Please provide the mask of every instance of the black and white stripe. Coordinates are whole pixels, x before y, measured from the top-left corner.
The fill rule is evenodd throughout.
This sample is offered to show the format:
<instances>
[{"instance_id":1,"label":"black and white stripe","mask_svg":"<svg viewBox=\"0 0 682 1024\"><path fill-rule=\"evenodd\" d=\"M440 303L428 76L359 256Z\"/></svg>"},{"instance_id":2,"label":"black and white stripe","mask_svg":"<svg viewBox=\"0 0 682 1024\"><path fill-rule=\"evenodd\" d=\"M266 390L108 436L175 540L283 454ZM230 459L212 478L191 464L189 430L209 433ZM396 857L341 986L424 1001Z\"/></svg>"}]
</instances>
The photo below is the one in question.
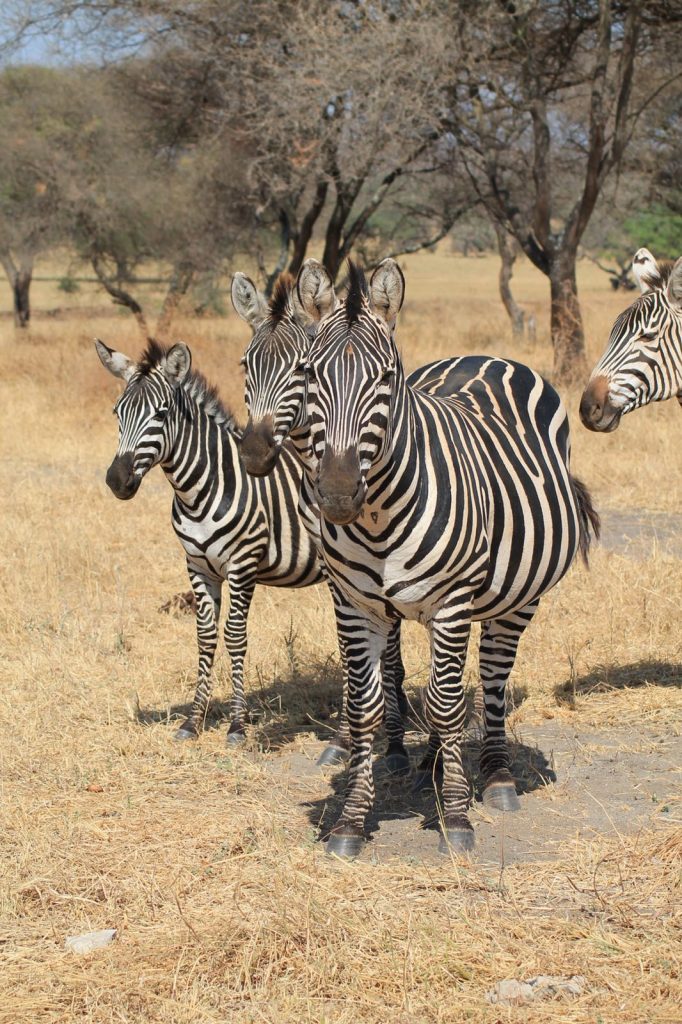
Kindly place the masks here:
<instances>
[{"instance_id":1,"label":"black and white stripe","mask_svg":"<svg viewBox=\"0 0 682 1024\"><path fill-rule=\"evenodd\" d=\"M639 249L633 260L633 270L643 294L618 317L612 330L606 350L595 367L581 399L580 412L582 422L589 429L601 432L610 432L617 428L623 415L652 402L663 401L675 396L682 404L682 257L673 265L659 265L648 249Z\"/></svg>"},{"instance_id":2,"label":"black and white stripe","mask_svg":"<svg viewBox=\"0 0 682 1024\"><path fill-rule=\"evenodd\" d=\"M348 658L348 712L352 743L349 790L343 811L329 841L331 851L354 855L362 844L364 821L373 799L371 744L382 711L381 660L392 623L406 617L422 622L431 633L432 671L425 695L425 711L433 731L430 758L441 745L444 771L443 796L445 838L457 849L470 849L474 839L467 813L470 789L462 767L461 742L466 718L462 677L471 621L482 621L481 670L485 701L482 765L486 803L506 810L518 807L505 736L505 687L521 636L544 594L565 574L580 546L585 554L589 545L588 526L599 524L585 488L569 474L569 439L567 415L556 391L525 365L492 358L435 363L421 376L447 388L447 373L456 373L459 386L445 399L408 385L391 331L402 302L404 283L397 264L388 259L374 272L368 288L361 273L351 266L349 294L338 304L330 280L319 264L308 261L298 278L298 296L306 312L320 322L307 364L307 404L312 454L306 471L321 513L321 540L325 564L343 599L336 616Z\"/></svg>"},{"instance_id":3,"label":"black and white stripe","mask_svg":"<svg viewBox=\"0 0 682 1024\"><path fill-rule=\"evenodd\" d=\"M172 524L185 551L188 572L196 600L197 637L199 656L197 687L190 715L177 732L179 739L194 736L202 729L212 690L211 672L217 645L222 583L228 581L230 604L223 634L231 662L233 690L228 742L238 742L243 738L246 709L243 679L248 614L256 583L284 587L304 587L323 581L324 575L315 547L297 512L301 473L296 457L285 447L274 473L258 481L245 472L239 457L240 431L214 391L198 373L192 372L190 350L180 343L167 350L152 343L138 364L98 341L96 348L103 365L127 384L115 407L119 423L119 447L107 474L107 482L118 498L132 498L148 470L160 463L173 489Z\"/></svg>"}]
</instances>

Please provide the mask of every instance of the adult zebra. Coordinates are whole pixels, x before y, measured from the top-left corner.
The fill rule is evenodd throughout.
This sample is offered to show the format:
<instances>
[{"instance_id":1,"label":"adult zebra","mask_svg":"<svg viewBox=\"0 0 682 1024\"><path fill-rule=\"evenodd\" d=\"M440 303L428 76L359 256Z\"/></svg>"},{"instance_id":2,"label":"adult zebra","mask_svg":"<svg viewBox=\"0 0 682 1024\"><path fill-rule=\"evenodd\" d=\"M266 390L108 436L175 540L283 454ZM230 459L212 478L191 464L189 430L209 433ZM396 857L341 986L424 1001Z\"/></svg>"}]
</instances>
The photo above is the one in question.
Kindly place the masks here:
<instances>
[{"instance_id":1,"label":"adult zebra","mask_svg":"<svg viewBox=\"0 0 682 1024\"><path fill-rule=\"evenodd\" d=\"M256 477L265 477L273 471L290 431L301 466L307 464L306 429L301 420L304 410L304 378L299 370L315 331L314 325L303 311L293 289L294 279L288 275L280 275L268 305L252 281L243 273L236 273L232 280L231 297L235 311L252 328L253 336L241 364L246 365L245 398L250 417L241 437L240 454L247 472ZM400 650L400 623L396 622L390 635L383 667L386 730L388 741L385 764L390 773L403 774L409 770L409 759L404 744L404 716L408 709L403 687L405 673ZM345 759L351 746L345 709L347 700L347 676L343 643L341 637L339 643L344 667L344 689L340 727L336 738L319 757L318 764L334 764ZM317 551L320 545L319 513L311 501L299 503L299 512ZM331 595L335 599L335 589L330 583Z\"/></svg>"},{"instance_id":2,"label":"adult zebra","mask_svg":"<svg viewBox=\"0 0 682 1024\"><path fill-rule=\"evenodd\" d=\"M391 331L404 296L404 278L394 260L384 260L367 285L363 274L351 264L349 294L338 304L329 274L315 261L305 262L296 287L302 307L319 324L306 367L314 498L321 511L321 543L326 566L344 599L335 606L348 657L348 711L352 744L348 790L343 811L329 839L328 850L352 857L363 847L365 818L374 797L371 764L372 738L381 714L380 662L392 622L406 617L425 623L431 635L432 661L424 708L432 730L431 753L443 747L443 849L469 850L473 845L473 830L468 818L469 788L462 766L461 745L465 714L462 677L471 621L482 620L481 671L485 696L485 734L481 761L488 803L507 810L518 806L505 737L504 691L521 636L535 613L540 597L564 575L580 547L585 557L599 522L586 489L569 472L568 418L557 392L528 367L494 358L483 361L479 372L450 399L430 395L408 385Z\"/></svg>"},{"instance_id":3,"label":"adult zebra","mask_svg":"<svg viewBox=\"0 0 682 1024\"><path fill-rule=\"evenodd\" d=\"M623 415L644 405L676 396L682 405L682 256L672 265L659 265L648 249L642 247L634 256L633 269L642 293L615 321L605 352L593 370L580 404L580 415L583 425L592 431L611 432L617 428Z\"/></svg>"}]
</instances>

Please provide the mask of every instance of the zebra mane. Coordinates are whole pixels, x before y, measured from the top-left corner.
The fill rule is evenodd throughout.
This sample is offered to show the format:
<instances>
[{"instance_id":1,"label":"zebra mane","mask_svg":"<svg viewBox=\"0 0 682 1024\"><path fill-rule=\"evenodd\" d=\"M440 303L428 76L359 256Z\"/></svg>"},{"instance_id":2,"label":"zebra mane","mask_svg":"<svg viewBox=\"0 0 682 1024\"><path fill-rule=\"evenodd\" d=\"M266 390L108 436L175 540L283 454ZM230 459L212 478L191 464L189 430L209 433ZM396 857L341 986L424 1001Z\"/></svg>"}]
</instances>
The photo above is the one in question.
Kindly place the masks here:
<instances>
[{"instance_id":1,"label":"zebra mane","mask_svg":"<svg viewBox=\"0 0 682 1024\"><path fill-rule=\"evenodd\" d=\"M657 272L650 275L646 275L642 277L643 282L652 290L659 289L665 286L669 280L674 266L674 260L661 260L657 262Z\"/></svg>"},{"instance_id":2,"label":"zebra mane","mask_svg":"<svg viewBox=\"0 0 682 1024\"><path fill-rule=\"evenodd\" d=\"M274 326L280 322L287 310L288 302L290 293L294 285L294 278L288 273L284 272L278 276L269 305L269 315L268 317L270 324Z\"/></svg>"},{"instance_id":3,"label":"zebra mane","mask_svg":"<svg viewBox=\"0 0 682 1024\"><path fill-rule=\"evenodd\" d=\"M235 419L233 414L224 404L215 385L210 384L202 373L192 368L181 385L183 389L210 417L223 426L237 438L241 437L241 428ZM141 376L148 376L151 371L159 365L169 352L169 348L161 345L156 340L149 338L147 347L138 363L138 371Z\"/></svg>"},{"instance_id":4,"label":"zebra mane","mask_svg":"<svg viewBox=\"0 0 682 1024\"><path fill-rule=\"evenodd\" d=\"M358 318L363 306L363 300L368 294L368 288L366 278L363 270L356 265L351 259L347 259L349 286L345 301L345 308L347 320L349 324L354 323Z\"/></svg>"}]
</instances>

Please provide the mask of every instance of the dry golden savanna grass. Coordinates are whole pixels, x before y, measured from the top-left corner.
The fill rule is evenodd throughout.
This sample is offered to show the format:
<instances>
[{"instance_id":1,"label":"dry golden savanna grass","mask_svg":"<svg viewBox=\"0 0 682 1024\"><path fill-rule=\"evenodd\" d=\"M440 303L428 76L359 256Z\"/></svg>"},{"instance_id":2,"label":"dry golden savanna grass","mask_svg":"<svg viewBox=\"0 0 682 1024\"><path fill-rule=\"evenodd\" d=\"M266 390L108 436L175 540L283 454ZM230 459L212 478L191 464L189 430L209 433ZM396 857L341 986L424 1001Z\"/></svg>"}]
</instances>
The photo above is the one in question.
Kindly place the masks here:
<instances>
[{"instance_id":1,"label":"dry golden savanna grass","mask_svg":"<svg viewBox=\"0 0 682 1024\"><path fill-rule=\"evenodd\" d=\"M116 422L110 411L119 389L94 356L93 335L134 355L140 346L132 321L87 287L73 299L40 280L34 288L35 319L29 332L16 335L8 317L0 321L3 563L0 615L3 650L1 689L0 1022L373 1022L679 1021L681 804L671 780L680 750L680 545L596 550L589 573L578 565L544 602L522 645L513 677L512 733L539 743L548 762L562 742L585 769L586 800L606 808L607 786L621 785L623 810L603 831L568 825L559 844L534 845L532 859L506 856L504 843L470 863L420 855L437 844L434 832L420 833L418 816L399 823L407 837L399 849L382 840L394 823L385 816L364 859L350 866L324 858L315 829L334 784L312 767L337 697L338 663L329 598L321 587L300 594L260 589L249 620L248 686L259 717L249 752L227 752L223 727L209 729L194 746L174 743L169 720L194 692L194 621L158 614L159 604L187 586L180 549L170 527L170 490L158 469L146 479L134 502L118 503L104 485L104 472L116 448ZM513 278L519 300L538 315L538 344L515 349L496 295L496 260L456 258L444 250L406 260L407 298L399 335L408 369L447 353L492 352L513 356L549 372L546 282L526 264ZM576 420L576 393L565 395L573 423L574 469L592 488L606 521L617 514L663 514L669 528L679 510L681 411L671 402L627 417L614 436L589 435ZM223 318L178 321L174 334L190 343L196 362L241 415L239 358L249 332L231 313ZM486 1003L485 994L499 979L584 975L582 995L510 1008ZM600 354L615 315L630 298L612 294L601 272L581 266L580 283L591 359ZM521 801L540 826L570 812L571 764L560 754L556 781L538 786ZM408 624L404 655L415 708L426 677L428 653L424 631ZM65 936L107 927L119 930L113 945L83 958L64 951ZM228 693L227 661L222 654L217 666L217 695ZM630 821L628 808L639 793L648 815ZM668 764L663 790L648 766ZM490 826L477 810L477 833ZM474 651L466 678L476 677Z\"/></svg>"}]
</instances>

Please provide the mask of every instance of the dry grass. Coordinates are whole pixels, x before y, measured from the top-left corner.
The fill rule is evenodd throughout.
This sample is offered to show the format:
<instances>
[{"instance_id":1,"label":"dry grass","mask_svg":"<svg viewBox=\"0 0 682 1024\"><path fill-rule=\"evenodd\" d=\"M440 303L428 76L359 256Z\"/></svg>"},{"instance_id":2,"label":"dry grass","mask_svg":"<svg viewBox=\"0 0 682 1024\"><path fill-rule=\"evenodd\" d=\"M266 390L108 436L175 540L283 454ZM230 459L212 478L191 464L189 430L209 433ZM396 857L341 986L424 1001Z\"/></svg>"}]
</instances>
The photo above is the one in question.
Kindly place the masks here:
<instances>
[{"instance_id":1,"label":"dry grass","mask_svg":"<svg viewBox=\"0 0 682 1024\"><path fill-rule=\"evenodd\" d=\"M211 730L194 746L176 746L164 718L193 693L194 631L191 618L168 619L156 610L171 593L186 588L182 556L169 524L170 491L157 470L130 504L117 503L104 487L103 472L115 449L116 426L110 411L117 388L100 367L90 344L93 334L134 354L139 345L129 321L97 300L99 315L37 316L28 336L17 338L6 320L0 325L3 565L0 594L1 686L0 1024L31 1022L344 1022L678 1021L680 1001L680 806L673 793L656 829L587 841L568 838L559 858L495 871L474 862L334 864L322 856L298 787L278 767L281 755L226 754L221 730ZM680 735L680 563L654 549L643 562L597 551L589 574L577 566L545 602L521 649L513 680L516 696L528 695L511 717L514 727L548 719L652 740ZM252 695L270 727L257 735L295 751L310 751L311 718L326 721L336 673L333 622L327 594L319 588L300 595L260 590L251 615L248 674ZM495 262L436 255L408 260L408 301L400 335L409 367L454 350L515 353L495 297ZM628 417L613 437L591 436L574 423L574 466L605 508L679 509L679 410L671 403ZM201 367L239 410L242 386L236 362L246 339L243 324L231 317L177 325ZM484 994L499 978L583 974L588 984L579 999L510 1009L486 1004ZM602 275L588 267L581 282L592 355L596 360L623 299L611 294ZM545 283L527 266L517 274L519 299L538 309L541 341L519 356L547 371ZM120 930L114 945L85 959L63 952L64 936L105 926ZM423 631L409 624L405 651L412 688L425 680L427 648ZM36 286L37 309L57 303L45 284ZM225 658L218 667L219 691L225 692Z\"/></svg>"}]
</instances>

